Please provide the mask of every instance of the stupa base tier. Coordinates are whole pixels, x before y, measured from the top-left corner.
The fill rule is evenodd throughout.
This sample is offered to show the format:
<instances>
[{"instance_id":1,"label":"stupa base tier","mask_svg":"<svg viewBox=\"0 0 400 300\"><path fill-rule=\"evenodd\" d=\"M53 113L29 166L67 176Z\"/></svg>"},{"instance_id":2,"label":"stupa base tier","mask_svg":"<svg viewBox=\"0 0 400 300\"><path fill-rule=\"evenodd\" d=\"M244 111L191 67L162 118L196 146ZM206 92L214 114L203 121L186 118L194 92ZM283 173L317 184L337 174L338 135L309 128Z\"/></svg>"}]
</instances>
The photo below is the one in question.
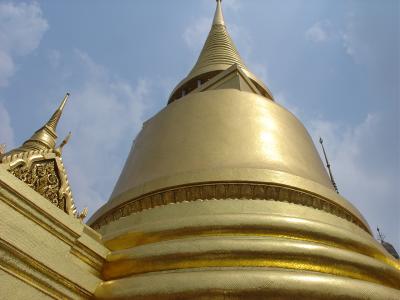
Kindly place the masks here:
<instances>
[{"instance_id":1,"label":"stupa base tier","mask_svg":"<svg viewBox=\"0 0 400 300\"><path fill-rule=\"evenodd\" d=\"M302 272L290 270L246 268L227 268L207 270L197 269L180 271L153 273L129 277L118 280L103 283L96 293L97 299L308 299L377 299L398 300L400 295L398 290L372 283L363 281L313 272Z\"/></svg>"},{"instance_id":2,"label":"stupa base tier","mask_svg":"<svg viewBox=\"0 0 400 300\"><path fill-rule=\"evenodd\" d=\"M184 202L162 206L124 217L101 228L105 244L113 252L108 256L102 275L105 280L96 291L96 297L103 299L178 299L184 298L229 299L271 297L275 299L378 299L397 299L400 295L400 266L367 232L349 221L320 210L291 203L263 200L214 199L205 201Z\"/></svg>"}]
</instances>

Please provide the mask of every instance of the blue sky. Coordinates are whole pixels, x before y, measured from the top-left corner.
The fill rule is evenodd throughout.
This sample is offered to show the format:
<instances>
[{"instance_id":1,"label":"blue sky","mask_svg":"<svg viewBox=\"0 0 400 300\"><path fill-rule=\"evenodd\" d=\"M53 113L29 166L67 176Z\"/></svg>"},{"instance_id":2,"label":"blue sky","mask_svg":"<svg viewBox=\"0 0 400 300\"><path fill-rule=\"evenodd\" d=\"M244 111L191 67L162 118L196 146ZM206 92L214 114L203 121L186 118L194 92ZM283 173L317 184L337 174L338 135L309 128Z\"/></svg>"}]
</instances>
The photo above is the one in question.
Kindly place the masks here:
<instances>
[{"instance_id":1,"label":"blue sky","mask_svg":"<svg viewBox=\"0 0 400 300\"><path fill-rule=\"evenodd\" d=\"M78 208L88 206L91 214L108 199L135 136L144 121L163 107L171 90L189 71L195 61L209 30L215 7L215 0L126 1L47 1L38 2L0 1L0 143L6 143L8 149L18 146L46 121L67 91L72 93L58 131L61 140L71 129L73 136L63 155ZM400 84L400 2L395 0L330 0L261 0L243 1L223 0L225 19L232 37L249 69L262 78L280 103L296 114L304 123L316 142L320 135L324 138L340 193L358 207L374 230L379 225L390 241L400 250L400 125L399 120Z\"/></svg>"}]
</instances>

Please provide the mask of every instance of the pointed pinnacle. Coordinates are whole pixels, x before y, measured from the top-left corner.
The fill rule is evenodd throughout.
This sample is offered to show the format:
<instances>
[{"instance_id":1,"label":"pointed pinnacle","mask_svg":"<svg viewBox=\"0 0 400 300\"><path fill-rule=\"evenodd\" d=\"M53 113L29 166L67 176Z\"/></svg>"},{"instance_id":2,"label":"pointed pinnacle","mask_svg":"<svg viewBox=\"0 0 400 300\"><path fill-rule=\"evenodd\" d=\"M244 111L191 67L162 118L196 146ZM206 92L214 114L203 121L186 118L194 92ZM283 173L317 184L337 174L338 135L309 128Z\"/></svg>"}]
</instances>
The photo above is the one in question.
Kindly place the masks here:
<instances>
[{"instance_id":1,"label":"pointed pinnacle","mask_svg":"<svg viewBox=\"0 0 400 300\"><path fill-rule=\"evenodd\" d=\"M60 149L64 149L62 148L68 143L70 139L72 134L71 133L70 131L66 137L62 142L59 147Z\"/></svg>"},{"instance_id":2,"label":"pointed pinnacle","mask_svg":"<svg viewBox=\"0 0 400 300\"><path fill-rule=\"evenodd\" d=\"M70 94L71 93L67 92L61 104L60 105L59 110L63 110L66 103L70 95Z\"/></svg>"},{"instance_id":3,"label":"pointed pinnacle","mask_svg":"<svg viewBox=\"0 0 400 300\"><path fill-rule=\"evenodd\" d=\"M217 5L214 17L213 24L214 25L225 25L223 16L222 12L221 3L222 0L217 0Z\"/></svg>"},{"instance_id":4,"label":"pointed pinnacle","mask_svg":"<svg viewBox=\"0 0 400 300\"><path fill-rule=\"evenodd\" d=\"M62 114L62 112L64 108L70 94L71 93L66 93L66 94L59 107L58 108L47 123L46 122L46 126L53 130L55 132L57 126Z\"/></svg>"}]
</instances>

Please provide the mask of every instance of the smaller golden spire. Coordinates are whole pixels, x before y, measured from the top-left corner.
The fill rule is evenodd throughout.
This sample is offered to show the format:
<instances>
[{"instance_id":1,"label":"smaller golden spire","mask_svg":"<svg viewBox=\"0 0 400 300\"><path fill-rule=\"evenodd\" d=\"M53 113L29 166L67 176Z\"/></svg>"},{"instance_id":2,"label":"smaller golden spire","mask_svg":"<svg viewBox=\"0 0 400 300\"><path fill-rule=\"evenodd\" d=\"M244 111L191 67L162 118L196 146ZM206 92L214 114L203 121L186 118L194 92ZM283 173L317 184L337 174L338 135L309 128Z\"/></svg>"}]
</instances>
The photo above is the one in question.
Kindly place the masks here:
<instances>
[{"instance_id":1,"label":"smaller golden spire","mask_svg":"<svg viewBox=\"0 0 400 300\"><path fill-rule=\"evenodd\" d=\"M58 156L62 157L61 156L63 148L69 141L71 137L71 132L68 133L68 134L61 143L55 150L55 152Z\"/></svg>"},{"instance_id":2,"label":"smaller golden spire","mask_svg":"<svg viewBox=\"0 0 400 300\"><path fill-rule=\"evenodd\" d=\"M70 93L67 92L62 102L59 107L49 120L46 125L50 128L53 129L54 133L56 130L56 128L62 114L62 112L69 97Z\"/></svg>"},{"instance_id":3,"label":"smaller golden spire","mask_svg":"<svg viewBox=\"0 0 400 300\"><path fill-rule=\"evenodd\" d=\"M49 120L45 125L35 132L29 140L25 141L21 147L14 151L21 152L31 150L35 150L54 149L56 145L57 134L56 133L56 129L66 103L70 94L66 92L66 94L57 110L54 113Z\"/></svg>"}]
</instances>

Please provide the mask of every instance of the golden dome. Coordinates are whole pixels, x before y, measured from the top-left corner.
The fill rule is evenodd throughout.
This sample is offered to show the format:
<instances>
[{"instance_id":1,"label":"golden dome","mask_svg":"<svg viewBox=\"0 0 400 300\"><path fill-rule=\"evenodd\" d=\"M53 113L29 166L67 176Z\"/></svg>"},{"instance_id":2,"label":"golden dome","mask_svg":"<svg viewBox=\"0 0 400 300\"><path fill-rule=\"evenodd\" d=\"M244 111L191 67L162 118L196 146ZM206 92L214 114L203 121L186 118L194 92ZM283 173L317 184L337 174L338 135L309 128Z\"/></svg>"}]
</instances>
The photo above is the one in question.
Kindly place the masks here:
<instances>
[{"instance_id":1,"label":"golden dome","mask_svg":"<svg viewBox=\"0 0 400 300\"><path fill-rule=\"evenodd\" d=\"M280 105L259 95L234 89L216 89L190 94L169 105L144 124L141 131L136 138L122 172L108 203L95 214L95 219L105 212L152 190L159 190L174 186L204 182L236 181L247 182L272 182L295 186L301 189L312 190L318 188L339 204L349 210L361 220L361 215L345 200L336 194L316 149L307 131L296 117Z\"/></svg>"},{"instance_id":2,"label":"golden dome","mask_svg":"<svg viewBox=\"0 0 400 300\"><path fill-rule=\"evenodd\" d=\"M152 191L193 183L231 181L269 183L273 182L283 184L310 191L317 189L334 203L342 207L367 229L368 226L358 211L347 201L335 193L331 182L312 140L303 125L294 115L272 100L268 91L260 89L259 80L247 70L226 30L219 0L211 30L197 63L187 77L178 85L187 88L187 83L204 74L211 77L176 99L172 97L165 108L145 123L135 140L122 172L108 203L98 210L90 220L98 223L107 216L109 211L115 211L139 197ZM219 72L208 73L212 69Z\"/></svg>"}]
</instances>

